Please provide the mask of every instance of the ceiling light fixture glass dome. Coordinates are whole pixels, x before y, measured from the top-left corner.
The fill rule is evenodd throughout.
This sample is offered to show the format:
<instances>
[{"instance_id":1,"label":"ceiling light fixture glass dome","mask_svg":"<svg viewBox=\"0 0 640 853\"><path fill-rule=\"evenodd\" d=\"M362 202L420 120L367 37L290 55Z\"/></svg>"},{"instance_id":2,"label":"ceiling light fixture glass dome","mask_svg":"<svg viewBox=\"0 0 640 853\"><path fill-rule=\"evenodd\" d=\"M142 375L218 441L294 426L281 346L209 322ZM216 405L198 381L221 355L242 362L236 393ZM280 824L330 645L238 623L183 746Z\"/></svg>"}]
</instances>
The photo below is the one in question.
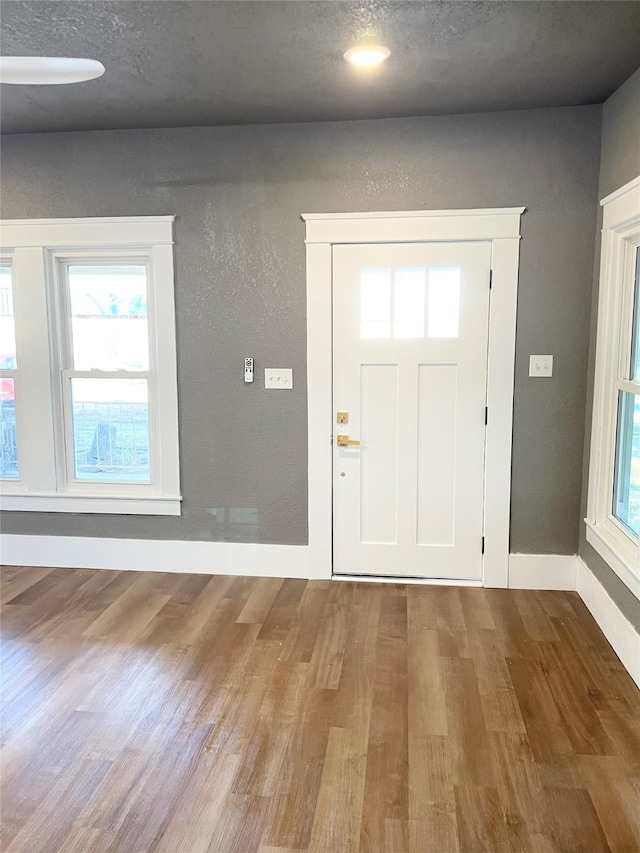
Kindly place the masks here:
<instances>
[{"instance_id":1,"label":"ceiling light fixture glass dome","mask_svg":"<svg viewBox=\"0 0 640 853\"><path fill-rule=\"evenodd\" d=\"M83 82L97 78L105 74L105 66L100 62L94 59L62 57L0 57L0 82L5 84L22 85L57 85Z\"/></svg>"}]
</instances>

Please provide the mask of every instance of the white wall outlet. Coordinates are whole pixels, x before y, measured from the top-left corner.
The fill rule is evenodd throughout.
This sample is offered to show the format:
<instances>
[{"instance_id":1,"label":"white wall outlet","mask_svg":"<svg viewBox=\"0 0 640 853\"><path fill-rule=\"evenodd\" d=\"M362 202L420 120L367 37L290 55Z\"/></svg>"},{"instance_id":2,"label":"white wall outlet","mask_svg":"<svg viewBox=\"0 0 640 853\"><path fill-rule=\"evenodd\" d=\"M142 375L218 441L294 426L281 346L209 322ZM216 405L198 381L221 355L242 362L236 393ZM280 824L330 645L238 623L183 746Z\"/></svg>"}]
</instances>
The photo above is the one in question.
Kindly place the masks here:
<instances>
[{"instance_id":1,"label":"white wall outlet","mask_svg":"<svg viewBox=\"0 0 640 853\"><path fill-rule=\"evenodd\" d=\"M529 377L551 377L553 374L553 355L530 355L529 373Z\"/></svg>"},{"instance_id":2,"label":"white wall outlet","mask_svg":"<svg viewBox=\"0 0 640 853\"><path fill-rule=\"evenodd\" d=\"M292 368L265 368L265 389L282 389L289 390L293 388Z\"/></svg>"}]
</instances>

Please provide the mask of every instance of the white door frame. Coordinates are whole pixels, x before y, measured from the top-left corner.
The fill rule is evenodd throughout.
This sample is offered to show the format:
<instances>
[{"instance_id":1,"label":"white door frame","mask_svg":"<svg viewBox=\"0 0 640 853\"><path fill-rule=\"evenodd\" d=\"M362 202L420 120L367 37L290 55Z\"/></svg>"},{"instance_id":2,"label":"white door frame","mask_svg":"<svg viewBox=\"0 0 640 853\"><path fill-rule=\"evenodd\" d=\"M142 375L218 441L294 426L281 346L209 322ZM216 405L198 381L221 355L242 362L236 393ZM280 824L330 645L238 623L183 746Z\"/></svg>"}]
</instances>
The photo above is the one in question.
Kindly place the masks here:
<instances>
[{"instance_id":1,"label":"white door frame","mask_svg":"<svg viewBox=\"0 0 640 853\"><path fill-rule=\"evenodd\" d=\"M326 579L332 576L332 482L333 460L332 315L332 245L344 243L461 242L478 241L491 242L492 289L489 318L487 393L488 418L485 452L485 493L483 586L507 588L508 578L513 402L520 225L520 219L525 207L492 209L324 214L302 214L306 225L308 460L309 577Z\"/></svg>"}]
</instances>

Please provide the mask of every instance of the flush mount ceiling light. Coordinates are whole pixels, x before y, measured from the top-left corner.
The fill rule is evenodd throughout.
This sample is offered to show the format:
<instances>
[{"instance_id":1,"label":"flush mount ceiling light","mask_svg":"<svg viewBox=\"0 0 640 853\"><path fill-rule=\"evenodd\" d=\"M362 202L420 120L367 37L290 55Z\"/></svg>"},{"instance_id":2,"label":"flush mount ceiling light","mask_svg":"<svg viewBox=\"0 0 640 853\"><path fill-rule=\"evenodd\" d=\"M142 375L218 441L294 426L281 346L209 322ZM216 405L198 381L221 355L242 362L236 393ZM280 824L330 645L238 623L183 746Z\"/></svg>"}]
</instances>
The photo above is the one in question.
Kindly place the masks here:
<instances>
[{"instance_id":1,"label":"flush mount ceiling light","mask_svg":"<svg viewBox=\"0 0 640 853\"><path fill-rule=\"evenodd\" d=\"M26 85L55 85L75 83L86 81L102 76L106 69L99 61L83 58L51 57L0 57L0 82L7 84Z\"/></svg>"},{"instance_id":2,"label":"flush mount ceiling light","mask_svg":"<svg viewBox=\"0 0 640 853\"><path fill-rule=\"evenodd\" d=\"M352 64L360 66L368 66L380 64L390 56L391 51L386 47L379 45L368 45L351 48L344 53L344 59Z\"/></svg>"}]
</instances>

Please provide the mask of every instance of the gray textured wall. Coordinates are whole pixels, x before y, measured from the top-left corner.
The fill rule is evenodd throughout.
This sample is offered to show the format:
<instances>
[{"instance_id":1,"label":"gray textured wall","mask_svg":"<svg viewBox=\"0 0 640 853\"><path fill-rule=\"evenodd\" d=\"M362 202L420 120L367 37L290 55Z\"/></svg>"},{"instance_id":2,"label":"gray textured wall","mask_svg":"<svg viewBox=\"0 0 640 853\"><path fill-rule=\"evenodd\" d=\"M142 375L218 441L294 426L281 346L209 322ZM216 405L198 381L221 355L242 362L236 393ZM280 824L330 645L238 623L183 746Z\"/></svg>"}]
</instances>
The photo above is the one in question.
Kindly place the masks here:
<instances>
[{"instance_id":1,"label":"gray textured wall","mask_svg":"<svg viewBox=\"0 0 640 853\"><path fill-rule=\"evenodd\" d=\"M600 199L604 197L640 174L640 67L603 105L602 126L601 159L599 182Z\"/></svg>"},{"instance_id":2,"label":"gray textured wall","mask_svg":"<svg viewBox=\"0 0 640 853\"><path fill-rule=\"evenodd\" d=\"M307 541L304 232L300 212L427 208L464 208L525 205L518 312L511 543L513 552L576 553L578 538L588 342L599 158L601 110L598 106L466 116L336 123L12 136L3 138L2 214L5 218L175 214L180 415L184 504L182 518L110 517L10 513L2 519L4 532L97 536L212 539L297 544ZM242 358L253 354L258 366L293 366L295 390L290 393L265 392L261 380L249 388L242 383ZM554 353L554 377L549 380L527 379L529 353Z\"/></svg>"},{"instance_id":3,"label":"gray textured wall","mask_svg":"<svg viewBox=\"0 0 640 853\"><path fill-rule=\"evenodd\" d=\"M640 68L632 77L609 98L603 107L602 142L599 187L599 197L603 198L640 174ZM596 551L586 542L584 524L580 524L579 554L605 587L620 609L640 632L640 603ZM596 346L596 336L599 283L601 211L600 209L594 264L594 278L588 371L587 417L585 436L581 520L586 516L591 430L591 422Z\"/></svg>"}]
</instances>

